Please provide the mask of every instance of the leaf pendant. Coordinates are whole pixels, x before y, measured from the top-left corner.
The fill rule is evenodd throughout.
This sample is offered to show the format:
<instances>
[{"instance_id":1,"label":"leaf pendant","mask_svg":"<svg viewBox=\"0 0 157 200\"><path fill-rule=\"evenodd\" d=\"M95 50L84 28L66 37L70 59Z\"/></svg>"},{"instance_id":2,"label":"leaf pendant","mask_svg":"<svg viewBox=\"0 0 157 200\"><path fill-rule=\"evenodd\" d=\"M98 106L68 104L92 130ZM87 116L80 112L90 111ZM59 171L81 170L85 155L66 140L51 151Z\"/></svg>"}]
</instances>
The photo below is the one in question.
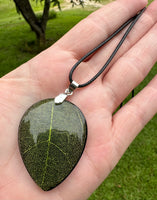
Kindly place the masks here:
<instances>
[{"instance_id":1,"label":"leaf pendant","mask_svg":"<svg viewBox=\"0 0 157 200\"><path fill-rule=\"evenodd\" d=\"M78 162L82 154L85 147L87 136L87 126L86 121L84 116L78 107L68 101L65 100L62 104L58 105L54 104L54 99L47 99L36 103L29 108L24 115L21 120L19 128L19 132L18 139L20 152L24 163L26 168L30 175L33 179L43 190L47 191L55 187L63 181L71 172L74 168Z\"/></svg>"}]
</instances>

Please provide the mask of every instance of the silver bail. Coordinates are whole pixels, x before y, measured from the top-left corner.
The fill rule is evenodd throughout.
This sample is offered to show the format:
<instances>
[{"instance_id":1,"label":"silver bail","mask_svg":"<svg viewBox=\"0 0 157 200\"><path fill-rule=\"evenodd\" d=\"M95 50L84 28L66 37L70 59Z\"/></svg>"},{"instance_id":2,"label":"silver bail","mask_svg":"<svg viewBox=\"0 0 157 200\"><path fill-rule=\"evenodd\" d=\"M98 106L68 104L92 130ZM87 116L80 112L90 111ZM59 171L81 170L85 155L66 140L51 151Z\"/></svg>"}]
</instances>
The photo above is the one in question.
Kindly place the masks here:
<instances>
[{"instance_id":1,"label":"silver bail","mask_svg":"<svg viewBox=\"0 0 157 200\"><path fill-rule=\"evenodd\" d=\"M69 91L73 92L75 89L79 87L79 84L74 81L72 81L71 84L70 83L68 90L69 88Z\"/></svg>"},{"instance_id":2,"label":"silver bail","mask_svg":"<svg viewBox=\"0 0 157 200\"><path fill-rule=\"evenodd\" d=\"M79 87L79 84L74 81L71 81L73 82L68 86L70 87L65 90L65 93L62 93L60 94L56 97L55 97L54 101L56 105L62 104L63 102L67 97L68 96L72 95L74 90Z\"/></svg>"}]
</instances>

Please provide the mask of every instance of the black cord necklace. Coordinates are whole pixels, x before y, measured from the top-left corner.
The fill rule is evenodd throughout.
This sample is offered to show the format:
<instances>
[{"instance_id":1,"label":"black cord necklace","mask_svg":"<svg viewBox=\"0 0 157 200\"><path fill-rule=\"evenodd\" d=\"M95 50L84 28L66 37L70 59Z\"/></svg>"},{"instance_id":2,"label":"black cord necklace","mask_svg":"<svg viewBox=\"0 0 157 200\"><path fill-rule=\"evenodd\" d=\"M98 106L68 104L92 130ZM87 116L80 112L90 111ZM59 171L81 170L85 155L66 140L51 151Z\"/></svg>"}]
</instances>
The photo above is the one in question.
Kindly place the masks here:
<instances>
[{"instance_id":1,"label":"black cord necklace","mask_svg":"<svg viewBox=\"0 0 157 200\"><path fill-rule=\"evenodd\" d=\"M73 91L77 88L85 87L90 84L101 75L106 68L110 63L123 43L133 27L145 10L145 8L134 17L129 20L125 23L107 39L101 43L96 47L85 55L73 66L69 74L70 87L65 90L65 92L59 95L53 99L48 99L42 100L38 102L33 105L26 111L21 120L19 127L19 134L18 139L20 152L24 163L30 175L37 184L44 190L49 190L55 187L63 181L71 172L74 168L78 162L84 150L87 138L87 126L85 118L83 114L79 108L75 105L70 102L65 100L67 96L72 95ZM130 25L119 43L105 64L96 75L84 84L79 84L75 82L72 78L74 72L80 63L86 59L104 45L108 42L122 30L129 25Z\"/></svg>"}]
</instances>

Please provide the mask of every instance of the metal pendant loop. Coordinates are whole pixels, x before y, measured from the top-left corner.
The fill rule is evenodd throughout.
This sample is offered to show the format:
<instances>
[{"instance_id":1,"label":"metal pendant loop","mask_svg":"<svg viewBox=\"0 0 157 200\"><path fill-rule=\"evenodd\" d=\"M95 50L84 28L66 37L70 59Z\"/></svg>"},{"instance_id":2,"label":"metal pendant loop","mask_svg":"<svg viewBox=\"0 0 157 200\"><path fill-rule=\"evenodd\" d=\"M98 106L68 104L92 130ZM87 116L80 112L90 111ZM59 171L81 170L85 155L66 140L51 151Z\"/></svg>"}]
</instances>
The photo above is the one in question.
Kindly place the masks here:
<instances>
[{"instance_id":1,"label":"metal pendant loop","mask_svg":"<svg viewBox=\"0 0 157 200\"><path fill-rule=\"evenodd\" d=\"M68 96L72 95L74 90L79 87L79 84L74 81L72 81L72 82L69 86L65 91L65 92L60 94L56 97L55 97L54 101L56 105L57 104L58 106L58 104L62 104L63 102L67 97Z\"/></svg>"}]
</instances>

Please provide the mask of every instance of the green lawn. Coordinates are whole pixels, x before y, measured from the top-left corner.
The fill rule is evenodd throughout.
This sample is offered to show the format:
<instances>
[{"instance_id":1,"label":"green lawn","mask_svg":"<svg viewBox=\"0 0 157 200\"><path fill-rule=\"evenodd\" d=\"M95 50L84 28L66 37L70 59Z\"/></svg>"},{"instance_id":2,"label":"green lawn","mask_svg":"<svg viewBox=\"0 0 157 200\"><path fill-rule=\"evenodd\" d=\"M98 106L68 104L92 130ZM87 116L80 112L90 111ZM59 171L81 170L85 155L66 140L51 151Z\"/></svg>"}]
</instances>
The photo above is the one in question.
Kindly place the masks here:
<instances>
[{"instance_id":1,"label":"green lawn","mask_svg":"<svg viewBox=\"0 0 157 200\"><path fill-rule=\"evenodd\" d=\"M157 196L157 114L141 132L128 149L116 167L109 176L93 194L89 199L90 200L156 200ZM35 36L20 15L17 15L13 2L9 0L0 0L0 71L0 76L2 76L33 57L39 52L37 48L33 46L35 38ZM49 20L46 34L50 45L56 41L78 22L92 12L95 9L73 9L60 12L57 12L57 16L54 20ZM137 93L150 81L157 71L157 66L156 64L145 80L137 87L136 92ZM33 4L36 11L40 11L41 7L42 6Z\"/></svg>"}]
</instances>

